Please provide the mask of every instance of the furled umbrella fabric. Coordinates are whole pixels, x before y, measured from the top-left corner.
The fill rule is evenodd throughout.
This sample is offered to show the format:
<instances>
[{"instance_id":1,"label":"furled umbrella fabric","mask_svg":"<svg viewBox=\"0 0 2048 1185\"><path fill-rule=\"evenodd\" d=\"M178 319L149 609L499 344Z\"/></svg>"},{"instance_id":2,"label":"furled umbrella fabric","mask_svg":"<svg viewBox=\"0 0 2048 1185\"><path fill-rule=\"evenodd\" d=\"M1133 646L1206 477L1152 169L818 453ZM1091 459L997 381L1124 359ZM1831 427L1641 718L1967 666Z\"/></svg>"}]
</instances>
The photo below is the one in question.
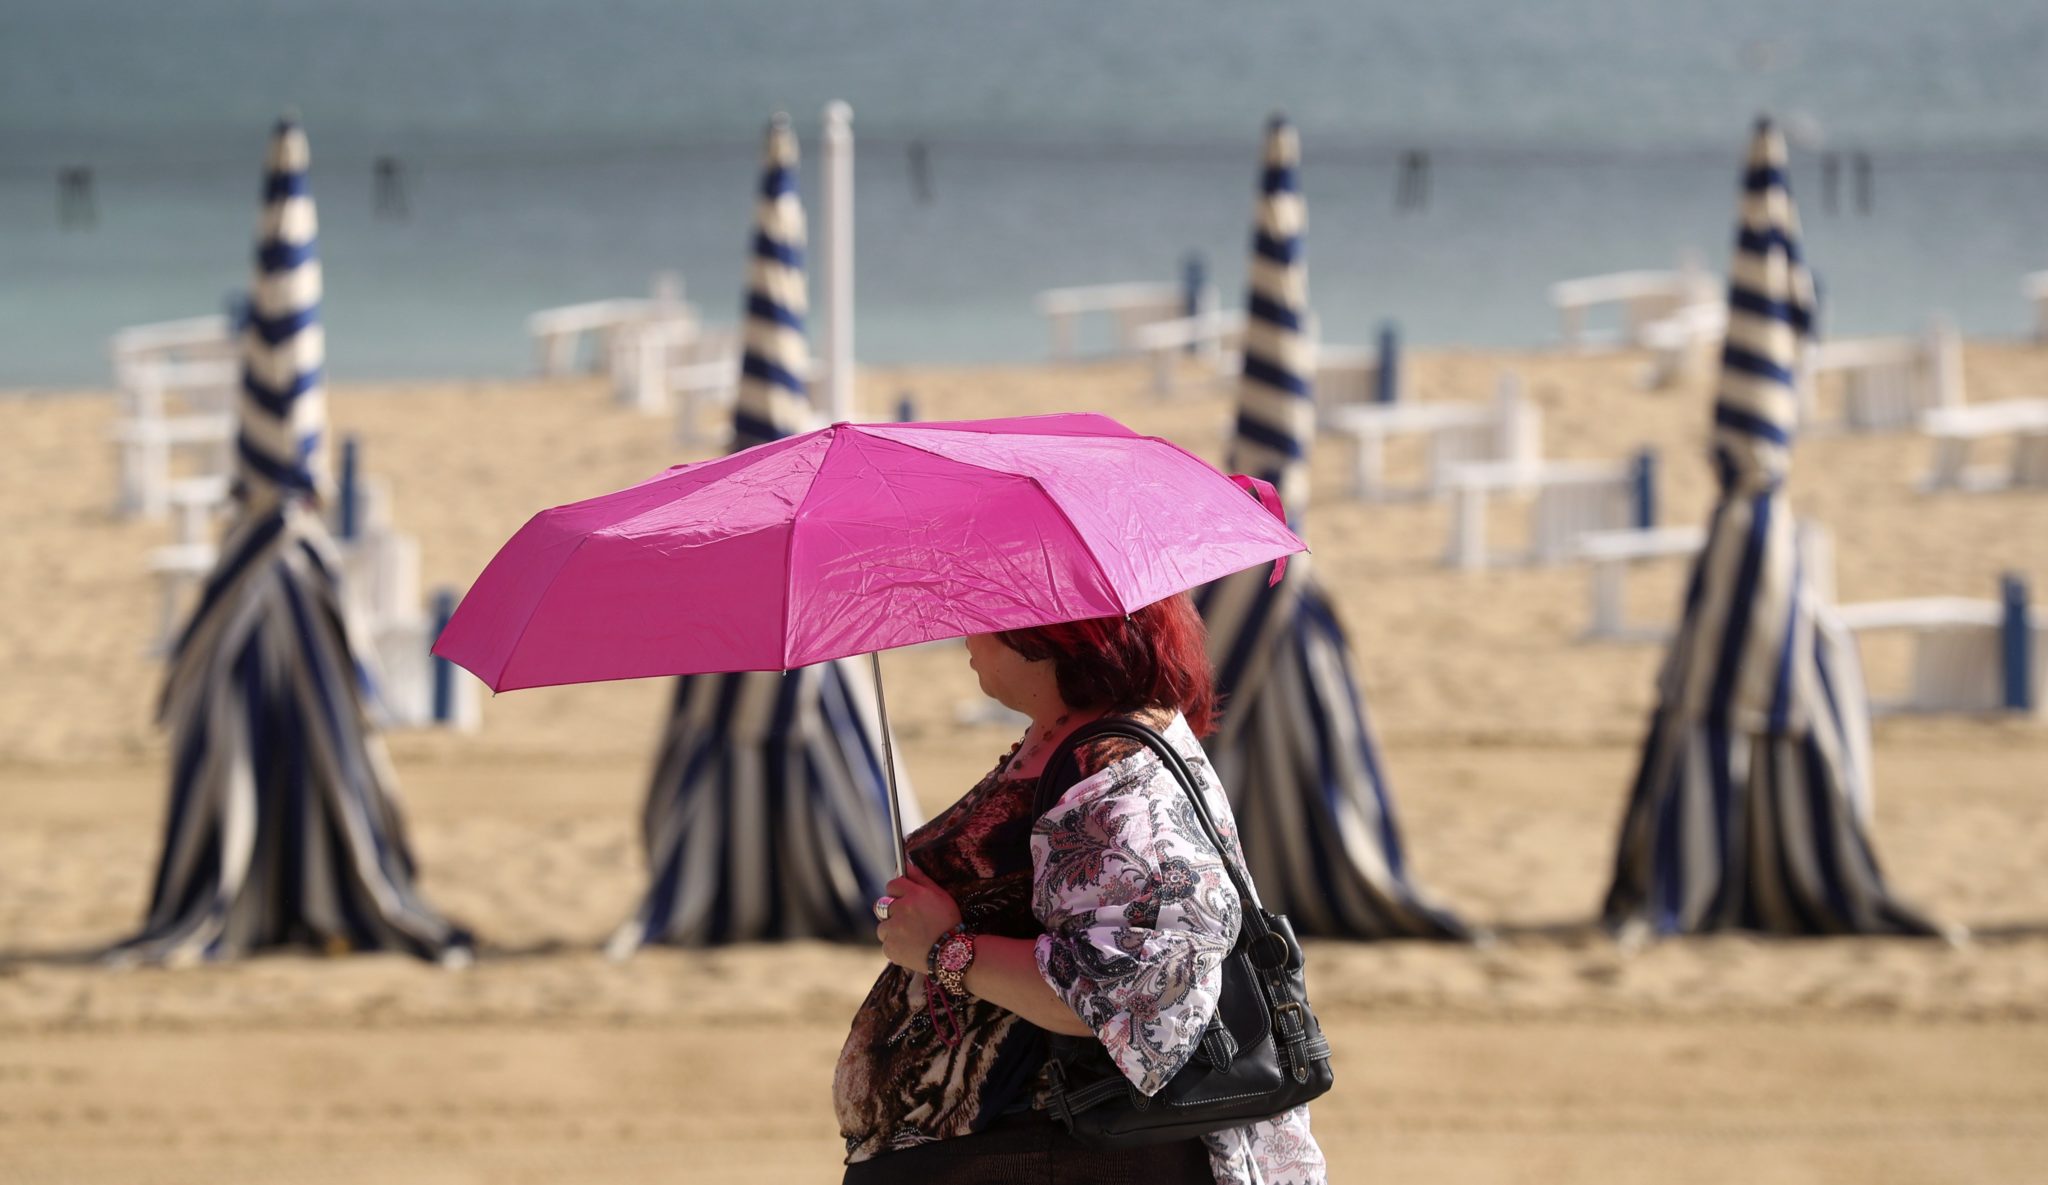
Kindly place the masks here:
<instances>
[{"instance_id":1,"label":"furled umbrella fabric","mask_svg":"<svg viewBox=\"0 0 2048 1185\"><path fill-rule=\"evenodd\" d=\"M677 683L641 823L650 884L634 916L615 933L609 949L619 957L649 943L695 946L796 938L863 939L873 934L868 905L890 876L895 842L890 833L882 729L873 680L864 663L838 660L791 671L684 676ZM805 218L798 190L798 144L787 119L778 115L767 130L745 299L742 370L733 419L734 452L811 428L813 413L807 397Z\"/></svg>"},{"instance_id":2,"label":"furled umbrella fabric","mask_svg":"<svg viewBox=\"0 0 2048 1185\"><path fill-rule=\"evenodd\" d=\"M1269 586L1264 571L1243 572L1205 587L1195 598L1208 627L1210 653L1223 703L1220 729L1206 744L1223 783L1231 788L1243 843L1267 908L1286 912L1302 933L1353 938L1465 938L1463 924L1417 889L1410 877L1382 760L1353 671L1349 642L1307 556L1296 556L1279 583ZM1312 384L1314 357L1302 246L1305 208L1298 184L1299 142L1293 127L1278 117L1268 126L1253 241L1239 406L1228 466L1274 483L1297 524L1308 499L1308 460L1315 424Z\"/></svg>"},{"instance_id":3,"label":"furled umbrella fabric","mask_svg":"<svg viewBox=\"0 0 2048 1185\"><path fill-rule=\"evenodd\" d=\"M1729 319L1713 419L1712 450L1720 491L1687 593L1681 624L1660 674L1659 695L1621 832L1614 874L1603 911L1606 925L1626 935L1744 929L1787 934L1871 933L1935 934L1938 927L1896 898L1881 875L1869 838L1870 792L1867 704L1853 643L1807 575L1786 491L1796 425L1798 352L1813 330L1814 286L1801 254L1798 220L1786 180L1784 139L1768 121L1759 122L1744 171L1737 241L1729 288Z\"/></svg>"},{"instance_id":4,"label":"furled umbrella fabric","mask_svg":"<svg viewBox=\"0 0 2048 1185\"><path fill-rule=\"evenodd\" d=\"M397 950L450 963L467 961L472 940L420 899L387 759L366 712L364 681L337 582L338 558L315 502L325 485L320 266L305 135L285 120L271 139L250 309L243 330L235 515L196 610L179 638L162 698L161 715L171 734L172 774L163 848L144 927L110 953L118 961L175 962L228 957L275 945L306 945L328 950Z\"/></svg>"}]
</instances>

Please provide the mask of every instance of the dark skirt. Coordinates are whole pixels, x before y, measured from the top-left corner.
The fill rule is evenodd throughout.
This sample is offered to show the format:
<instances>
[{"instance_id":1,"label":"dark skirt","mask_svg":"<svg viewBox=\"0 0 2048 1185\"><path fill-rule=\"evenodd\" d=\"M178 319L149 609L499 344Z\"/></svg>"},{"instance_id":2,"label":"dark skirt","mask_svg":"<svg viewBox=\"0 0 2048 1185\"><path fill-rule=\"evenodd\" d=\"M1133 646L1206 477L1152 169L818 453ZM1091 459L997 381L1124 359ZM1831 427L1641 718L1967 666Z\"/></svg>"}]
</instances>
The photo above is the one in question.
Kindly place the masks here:
<instances>
[{"instance_id":1,"label":"dark skirt","mask_svg":"<svg viewBox=\"0 0 2048 1185\"><path fill-rule=\"evenodd\" d=\"M1205 1144L1199 1138L1135 1149L1106 1151L1084 1148L1040 1111L1004 1117L985 1131L888 1153L847 1167L842 1185L1215 1185Z\"/></svg>"}]
</instances>

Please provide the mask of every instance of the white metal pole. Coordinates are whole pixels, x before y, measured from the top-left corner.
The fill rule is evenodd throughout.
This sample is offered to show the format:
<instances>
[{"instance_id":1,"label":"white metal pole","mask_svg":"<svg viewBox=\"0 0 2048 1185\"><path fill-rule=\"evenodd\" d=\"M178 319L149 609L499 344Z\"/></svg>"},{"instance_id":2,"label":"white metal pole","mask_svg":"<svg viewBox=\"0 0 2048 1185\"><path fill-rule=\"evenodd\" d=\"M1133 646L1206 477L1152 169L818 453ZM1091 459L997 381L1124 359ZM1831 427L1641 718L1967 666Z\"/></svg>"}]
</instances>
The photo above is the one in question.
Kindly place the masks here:
<instances>
[{"instance_id":1,"label":"white metal pole","mask_svg":"<svg viewBox=\"0 0 2048 1185\"><path fill-rule=\"evenodd\" d=\"M906 875L908 865L907 848L893 748L893 734L888 719L878 650L870 654L883 742L883 755L888 795L888 821L893 840L895 864L895 876L899 878Z\"/></svg>"},{"instance_id":2,"label":"white metal pole","mask_svg":"<svg viewBox=\"0 0 2048 1185\"><path fill-rule=\"evenodd\" d=\"M823 121L824 280L825 288L823 331L827 378L826 406L832 423L855 418L854 400L853 240L853 165L852 108L842 100L826 104Z\"/></svg>"}]
</instances>

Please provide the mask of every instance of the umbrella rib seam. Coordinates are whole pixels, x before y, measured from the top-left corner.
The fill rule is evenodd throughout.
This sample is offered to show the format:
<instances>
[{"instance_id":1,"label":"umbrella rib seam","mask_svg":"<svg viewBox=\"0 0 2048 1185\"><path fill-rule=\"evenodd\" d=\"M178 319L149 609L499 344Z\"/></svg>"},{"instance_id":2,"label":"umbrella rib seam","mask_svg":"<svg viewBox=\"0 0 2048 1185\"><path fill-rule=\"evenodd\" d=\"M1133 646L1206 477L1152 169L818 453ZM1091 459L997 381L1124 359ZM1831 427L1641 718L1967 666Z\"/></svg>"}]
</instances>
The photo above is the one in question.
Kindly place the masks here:
<instances>
[{"instance_id":1,"label":"umbrella rib seam","mask_svg":"<svg viewBox=\"0 0 2048 1185\"><path fill-rule=\"evenodd\" d=\"M794 592L794 579L793 554L798 528L816 490L819 476L824 472L831 455L841 447L841 434L835 426L830 442L818 459L810 484L792 514L784 549L784 591L780 606L779 657L782 671L789 671L789 621L790 605Z\"/></svg>"},{"instance_id":2,"label":"umbrella rib seam","mask_svg":"<svg viewBox=\"0 0 2048 1185\"><path fill-rule=\"evenodd\" d=\"M1096 554L1087 537L1073 522L1058 498L1054 497L1037 477L1026 475L1021 475L1038 490L1058 515L1076 541L1094 564L1097 576L1116 597L1118 604L1122 606L1123 598L1121 591L1107 573L1101 560ZM1130 611L1129 607L1125 607L1126 616Z\"/></svg>"},{"instance_id":3,"label":"umbrella rib seam","mask_svg":"<svg viewBox=\"0 0 2048 1185\"><path fill-rule=\"evenodd\" d=\"M1024 480L1033 485L1057 514L1073 538L1094 565L1097 578L1112 592L1121 607L1123 601L1121 591L1110 577L1087 537L1074 523L1060 502L1036 476L1002 470L986 464L953 456L922 445L876 433L876 439L918 451L947 462L1005 477ZM785 598L784 644L787 645L787 598ZM808 490L804 503L800 504L797 514L807 507L810 495ZM819 465L821 472L827 458L820 458ZM840 446L836 434L832 446ZM794 536L794 517L792 531L792 548ZM858 432L860 425L851 425ZM1131 611L1125 607L1126 615Z\"/></svg>"},{"instance_id":4,"label":"umbrella rib seam","mask_svg":"<svg viewBox=\"0 0 2048 1185\"><path fill-rule=\"evenodd\" d=\"M1073 522L1062 504L1037 477L1003 470L981 463L952 456L924 446L890 436L877 436L892 443L915 449L949 462L1003 476L1023 479L1031 483L1045 498L1047 502L1058 514L1070 533L1095 565L1096 574L1117 598L1118 604L1122 605L1121 591L1110 577L1087 537ZM1209 465L1189 451L1159 437L1135 433L1132 438L1148 440L1164 444L1204 465ZM1124 606L1124 612L1128 615L1132 607ZM1006 435L990 432L986 435Z\"/></svg>"},{"instance_id":5,"label":"umbrella rib seam","mask_svg":"<svg viewBox=\"0 0 2048 1185\"><path fill-rule=\"evenodd\" d=\"M511 646L507 651L505 664L497 673L498 682L502 682L519 650L519 646L534 620L538 617L540 608L554 589L554 577L550 577L548 584L536 599ZM585 535L577 540L576 545L557 567L555 577L559 575L588 542L591 536Z\"/></svg>"}]
</instances>

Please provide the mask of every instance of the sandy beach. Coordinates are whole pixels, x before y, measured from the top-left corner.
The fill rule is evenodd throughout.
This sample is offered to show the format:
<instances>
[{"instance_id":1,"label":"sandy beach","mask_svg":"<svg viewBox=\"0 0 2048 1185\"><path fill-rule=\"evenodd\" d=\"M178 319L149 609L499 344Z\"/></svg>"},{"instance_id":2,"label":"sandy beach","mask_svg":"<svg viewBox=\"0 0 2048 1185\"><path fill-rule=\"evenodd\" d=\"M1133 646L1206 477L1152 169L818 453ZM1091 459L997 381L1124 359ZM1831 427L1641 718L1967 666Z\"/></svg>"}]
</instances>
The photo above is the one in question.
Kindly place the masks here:
<instances>
[{"instance_id":1,"label":"sandy beach","mask_svg":"<svg viewBox=\"0 0 2048 1185\"><path fill-rule=\"evenodd\" d=\"M171 526L113 518L112 394L0 395L9 459L0 474L7 561L0 569L0 1182L833 1182L839 1155L829 1102L830 1069L851 1014L881 963L873 949L809 944L603 960L596 947L630 910L642 876L635 825L667 692L661 680L553 689L489 698L477 734L410 732L390 737L428 896L480 933L480 963L455 973L395 957L278 956L195 970L106 972L82 957L140 919L164 808L165 748L150 719L162 666L144 653L158 609L145 558ZM1353 636L1419 882L1497 939L1487 946L1314 944L1311 989L1337 1050L1338 1086L1314 1111L1335 1182L2029 1182L2048 1166L2048 731L2040 720L1886 719L1876 730L1878 855L1903 894L1975 935L1968 943L1713 938L1624 952L1592 928L1661 649L1585 641L1588 573L1574 567L1463 573L1441 567L1449 506L1349 502L1347 450L1328 440L1317 455L1308 537ZM461 588L534 510L620 486L682 460L669 423L615 407L601 379L337 387L331 414L392 493L398 527L420 539L426 584ZM1842 602L1929 595L1992 597L2000 572L2019 571L2048 603L2048 495L1917 494L1929 446L1916 436L1833 434L1801 443L1793 505L1833 529ZM1503 367L1518 371L1544 412L1548 456L1605 459L1658 448L1665 524L1699 523L1711 494L1706 377L1666 391L1640 390L1643 356L1427 351L1408 359L1417 399L1486 399ZM1228 389L1195 384L1162 401L1136 364L866 370L861 405L889 409L907 391L927 419L1098 409L1218 460L1231 409ZM957 723L975 688L959 648L939 645L884 657L902 753L927 811L965 790L1014 738L1000 728ZM1964 365L1972 402L2048 393L2048 348L1971 341ZM1635 617L1672 615L1684 567L1667 561L1631 578ZM1878 638L1864 653L1878 695L1904 679L1905 646ZM1501 506L1495 538L1512 546L1521 515Z\"/></svg>"}]
</instances>

